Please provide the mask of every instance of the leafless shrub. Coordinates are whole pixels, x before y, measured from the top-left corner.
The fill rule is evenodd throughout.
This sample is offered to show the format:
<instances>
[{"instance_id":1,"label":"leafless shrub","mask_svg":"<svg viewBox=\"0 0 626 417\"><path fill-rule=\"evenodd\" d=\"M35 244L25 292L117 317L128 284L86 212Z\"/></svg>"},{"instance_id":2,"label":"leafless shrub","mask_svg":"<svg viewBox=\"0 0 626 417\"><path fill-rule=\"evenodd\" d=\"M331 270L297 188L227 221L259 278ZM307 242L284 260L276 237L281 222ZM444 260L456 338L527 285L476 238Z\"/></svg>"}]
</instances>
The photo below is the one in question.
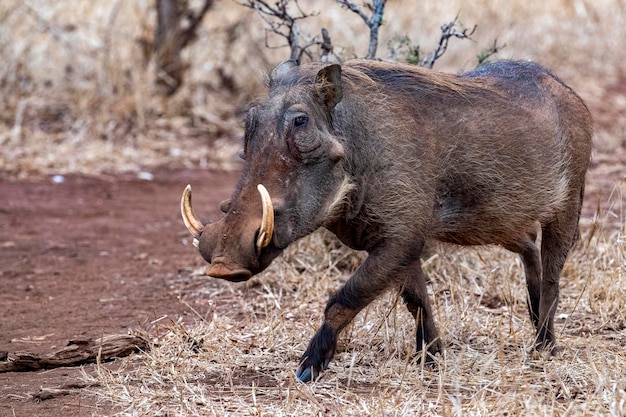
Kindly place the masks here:
<instances>
[{"instance_id":1,"label":"leafless shrub","mask_svg":"<svg viewBox=\"0 0 626 417\"><path fill-rule=\"evenodd\" d=\"M389 55L388 59L393 60L402 60L410 64L426 67L432 69L436 61L440 59L445 53L448 47L449 41L454 38L473 41L472 36L478 27L475 24L472 29L464 28L457 15L454 20L441 26L441 33L436 47L431 53L423 57L420 45L413 44L408 36L396 36L388 43ZM490 47L484 49L476 56L477 62L476 66L482 65L488 62L489 58L501 51L507 44L498 45L496 38Z\"/></svg>"},{"instance_id":2,"label":"leafless shrub","mask_svg":"<svg viewBox=\"0 0 626 417\"><path fill-rule=\"evenodd\" d=\"M319 46L321 50L319 60L327 63L330 55L334 55L334 48L330 39L329 31L325 28L321 29L322 41L317 36L307 38L302 36L298 28L298 21L306 19L317 15L317 13L307 13L303 11L297 0L280 0L272 5L264 0L249 0L239 4L256 11L269 27L266 31L266 48L279 48L285 46L290 46L290 59L300 61L304 54L311 60L315 59L309 48ZM391 51L390 59L396 60L401 49L405 54L405 60L409 63L432 68L437 60L443 56L447 49L450 39L454 38L470 40L476 29L476 24L471 30L463 27L457 15L454 20L441 26L441 34L437 45L433 52L422 58L420 54L420 47L412 45L408 36L398 37L388 44ZM364 3L362 7L350 0L336 0L337 4L349 10L359 16L369 29L369 41L366 59L375 59L378 47L379 29L382 24L386 0L374 0ZM498 52L504 46L498 46L495 41L492 47L484 49L478 57L478 66ZM270 46L267 36L270 32L286 40L286 45ZM297 11L297 15L290 11L290 3ZM367 13L365 9L372 14Z\"/></svg>"},{"instance_id":3,"label":"leafless shrub","mask_svg":"<svg viewBox=\"0 0 626 417\"><path fill-rule=\"evenodd\" d=\"M332 44L329 31L324 27L321 31L321 41L318 36L308 37L301 35L297 22L317 15L317 13L308 13L303 11L297 0L280 0L272 4L262 0L247 0L239 4L245 7L255 10L269 27L266 31L266 48L279 48L285 46L290 48L290 59L300 62L304 54L311 60L315 59L310 49L315 46L319 46L320 52L319 60L323 62L328 61L330 56L334 56L334 48ZM371 59L375 58L378 42L378 30L382 23L384 8L386 0L373 0L372 4L366 2L365 7L372 11L372 16L367 15L359 6L348 0L335 0L341 5L360 16L370 29L370 40L366 58ZM270 32L286 40L286 45L271 46L267 36ZM296 9L295 13L289 9ZM290 8L290 4L295 5Z\"/></svg>"},{"instance_id":4,"label":"leafless shrub","mask_svg":"<svg viewBox=\"0 0 626 417\"><path fill-rule=\"evenodd\" d=\"M476 24L470 31L466 28L461 30L459 24L458 15L452 22L442 25L440 38L435 50L419 63L420 66L424 66L429 68L433 68L435 61L439 59L446 52L450 38L467 39L471 39L471 37L474 33L477 27Z\"/></svg>"},{"instance_id":5,"label":"leafless shrub","mask_svg":"<svg viewBox=\"0 0 626 417\"><path fill-rule=\"evenodd\" d=\"M263 0L245 0L247 1L239 3L243 6L255 10L260 17L264 20L269 27L266 31L266 36L265 45L269 48L279 48L286 45L280 45L276 46L270 45L267 34L272 33L285 39L290 50L290 54L289 59L300 61L304 54L311 58L310 48L317 45L321 47L328 38L321 41L317 36L306 38L300 34L298 26L298 21L314 16L317 13L308 13L303 11L297 0L278 0L273 5ZM291 10L290 4L294 5L296 11L294 14Z\"/></svg>"},{"instance_id":6,"label":"leafless shrub","mask_svg":"<svg viewBox=\"0 0 626 417\"><path fill-rule=\"evenodd\" d=\"M497 45L497 37L491 46L482 50L477 56L478 66L488 63L490 58L494 55L501 51L501 49L505 48L507 44Z\"/></svg>"}]
</instances>

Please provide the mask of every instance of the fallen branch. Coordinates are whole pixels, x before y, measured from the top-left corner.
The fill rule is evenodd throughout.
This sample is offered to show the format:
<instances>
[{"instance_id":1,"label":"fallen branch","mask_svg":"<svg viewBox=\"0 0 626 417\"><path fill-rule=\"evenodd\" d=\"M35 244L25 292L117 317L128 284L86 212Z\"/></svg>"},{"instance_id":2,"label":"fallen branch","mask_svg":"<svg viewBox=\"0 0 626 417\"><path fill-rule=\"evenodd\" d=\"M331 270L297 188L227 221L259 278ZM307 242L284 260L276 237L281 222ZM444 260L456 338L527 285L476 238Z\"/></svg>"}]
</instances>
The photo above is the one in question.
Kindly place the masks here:
<instances>
[{"instance_id":1,"label":"fallen branch","mask_svg":"<svg viewBox=\"0 0 626 417\"><path fill-rule=\"evenodd\" d=\"M149 343L147 339L138 335L113 335L93 340L71 340L66 347L51 353L42 355L36 355L29 352L20 352L8 353L4 360L0 362L0 372L14 372L31 371L61 367L75 366L98 361L106 361L114 358L127 356L134 352L145 351L149 350Z\"/></svg>"},{"instance_id":2,"label":"fallen branch","mask_svg":"<svg viewBox=\"0 0 626 417\"><path fill-rule=\"evenodd\" d=\"M34 394L30 394L34 400L39 401L43 401L47 400L61 397L73 394L83 389L88 388L101 386L97 383L77 382L54 387L42 387L38 392Z\"/></svg>"}]
</instances>

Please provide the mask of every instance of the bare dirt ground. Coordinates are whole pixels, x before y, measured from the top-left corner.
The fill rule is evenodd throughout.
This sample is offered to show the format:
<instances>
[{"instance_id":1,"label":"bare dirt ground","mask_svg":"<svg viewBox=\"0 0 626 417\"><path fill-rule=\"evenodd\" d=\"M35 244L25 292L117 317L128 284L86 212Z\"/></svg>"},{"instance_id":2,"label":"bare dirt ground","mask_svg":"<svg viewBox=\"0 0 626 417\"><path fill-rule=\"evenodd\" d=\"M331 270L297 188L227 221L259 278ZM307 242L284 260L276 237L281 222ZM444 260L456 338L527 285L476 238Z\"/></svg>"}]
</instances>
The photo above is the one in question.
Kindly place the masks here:
<instances>
[{"instance_id":1,"label":"bare dirt ground","mask_svg":"<svg viewBox=\"0 0 626 417\"><path fill-rule=\"evenodd\" d=\"M62 183L53 183L50 177L16 181L0 175L0 352L28 351L41 354L63 347L69 340L77 338L95 339L105 335L125 333L130 329L152 329L159 324L192 318L204 303L185 282L191 268L202 264L196 251L189 245L188 236L179 216L179 199L184 185L191 183L212 189L215 194L197 193L193 200L199 214L218 218L218 203L229 196L239 173L163 169L154 171L154 180L140 180L133 174L110 176L67 176ZM87 365L82 368L77 367L29 372L0 373L0 416L41 416L106 414L111 407L83 389L71 389L63 395L44 400L38 399L39 389L67 386L81 379L81 372L92 373L97 371L96 365ZM582 225L589 228L599 203L603 204L624 174L626 151L624 145L611 151L598 154L590 172ZM608 128L620 116L601 93L597 95L593 109L597 121ZM621 96L625 86L613 86L606 94ZM230 285L217 280L206 280L206 286ZM614 226L620 227L618 217ZM116 362L104 366L114 367Z\"/></svg>"},{"instance_id":2,"label":"bare dirt ground","mask_svg":"<svg viewBox=\"0 0 626 417\"><path fill-rule=\"evenodd\" d=\"M236 173L216 173L186 170L177 172L157 171L153 181L140 180L133 176L100 177L94 178L70 176L61 184L55 184L48 178L35 181L15 182L0 179L0 306L0 351L29 351L42 354L65 346L70 339L81 338L95 339L105 335L125 333L130 329L150 327L152 322L174 321L192 314L193 295L180 285L179 273L198 262L197 252L184 243L188 236L179 216L179 196L185 184L211 183L216 194L193 196L200 213L217 212L217 203L228 196L236 180ZM97 399L75 390L69 395L37 401L39 389L69 385L80 378L80 368L63 368L33 372L0 373L0 416L92 416ZM106 411L106 404L98 404L98 412ZM85 372L93 372L95 365L85 366Z\"/></svg>"}]
</instances>

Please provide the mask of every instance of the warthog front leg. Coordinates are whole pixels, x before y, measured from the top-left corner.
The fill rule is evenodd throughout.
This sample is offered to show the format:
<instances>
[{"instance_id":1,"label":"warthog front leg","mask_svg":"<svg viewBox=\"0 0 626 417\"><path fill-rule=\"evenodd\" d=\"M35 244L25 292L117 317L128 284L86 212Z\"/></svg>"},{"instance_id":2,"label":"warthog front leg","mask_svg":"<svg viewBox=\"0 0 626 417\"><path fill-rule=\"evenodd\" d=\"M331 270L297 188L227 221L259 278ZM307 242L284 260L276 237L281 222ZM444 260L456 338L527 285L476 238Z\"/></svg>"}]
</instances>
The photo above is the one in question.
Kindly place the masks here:
<instances>
[{"instance_id":1,"label":"warthog front leg","mask_svg":"<svg viewBox=\"0 0 626 417\"><path fill-rule=\"evenodd\" d=\"M321 327L311 340L308 347L302 357L296 376L303 382L317 379L322 370L326 369L335 352L338 335L353 319L360 311L387 289L391 286L397 286L400 279L404 278L406 265L397 265L399 259L391 255L393 249L386 248L373 251L342 288L331 297L326 307L324 321Z\"/></svg>"}]
</instances>

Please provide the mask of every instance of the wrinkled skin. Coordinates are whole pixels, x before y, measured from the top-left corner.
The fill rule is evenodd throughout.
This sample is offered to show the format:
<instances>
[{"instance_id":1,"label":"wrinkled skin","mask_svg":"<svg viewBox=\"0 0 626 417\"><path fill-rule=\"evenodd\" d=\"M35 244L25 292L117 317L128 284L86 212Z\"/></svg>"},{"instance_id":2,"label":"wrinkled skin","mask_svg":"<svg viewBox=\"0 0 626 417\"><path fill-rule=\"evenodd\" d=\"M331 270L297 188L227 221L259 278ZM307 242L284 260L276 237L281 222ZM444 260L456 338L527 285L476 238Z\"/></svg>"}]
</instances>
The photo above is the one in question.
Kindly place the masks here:
<instances>
[{"instance_id":1,"label":"wrinkled skin","mask_svg":"<svg viewBox=\"0 0 626 417\"><path fill-rule=\"evenodd\" d=\"M292 242L324 226L348 246L368 252L368 257L343 287L328 300L323 323L303 355L297 375L302 382L317 378L334 355L338 336L360 310L386 290L397 287L416 322L416 350L430 360L443 349L433 317L420 258L426 241L431 239L463 245L497 244L520 255L525 266L529 314L536 329L535 342L538 349L554 348L554 316L558 300L558 281L566 256L578 237L578 221L591 149L592 123L588 110L580 98L549 71L533 63L501 62L459 76L439 73L413 67L369 61L351 61L342 66L314 64L301 67L290 61L279 65L271 75L268 98L251 107L247 113L243 154L246 163L242 176L230 200L222 203L223 220L203 226L190 213L185 221L198 243L199 252L210 264L206 274L232 281L244 281L263 270ZM275 226L269 232L259 225L265 222L257 187L261 183L271 195ZM535 240L540 227L542 235L540 248Z\"/></svg>"}]
</instances>

